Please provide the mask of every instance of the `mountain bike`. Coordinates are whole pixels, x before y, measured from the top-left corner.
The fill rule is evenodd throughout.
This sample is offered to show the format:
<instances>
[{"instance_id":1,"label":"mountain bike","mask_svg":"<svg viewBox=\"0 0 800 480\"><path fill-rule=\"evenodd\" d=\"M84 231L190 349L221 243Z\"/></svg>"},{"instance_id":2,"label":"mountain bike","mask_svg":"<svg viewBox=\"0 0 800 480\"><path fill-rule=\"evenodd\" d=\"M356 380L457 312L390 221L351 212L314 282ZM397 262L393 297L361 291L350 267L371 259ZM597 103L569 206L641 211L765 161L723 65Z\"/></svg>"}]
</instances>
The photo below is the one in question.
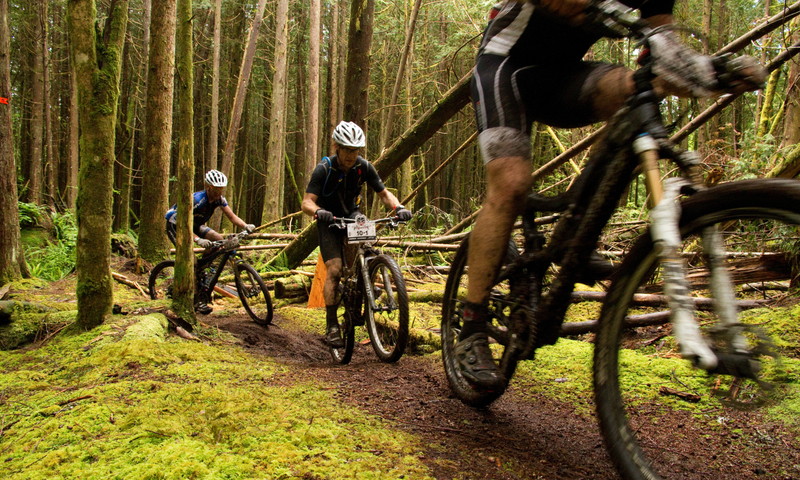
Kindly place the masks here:
<instances>
[{"instance_id":1,"label":"mountain bike","mask_svg":"<svg viewBox=\"0 0 800 480\"><path fill-rule=\"evenodd\" d=\"M273 308L271 297L267 286L255 268L242 258L236 248L249 234L245 231L230 236L224 240L216 241L198 257L195 263L195 273L196 283L195 302L210 303L220 278L226 265L230 266L234 276L234 281L239 300L247 313L256 323L266 326L272 322ZM174 279L175 260L165 260L156 265L149 275L148 288L152 299L171 298Z\"/></svg>"},{"instance_id":2,"label":"mountain bike","mask_svg":"<svg viewBox=\"0 0 800 480\"><path fill-rule=\"evenodd\" d=\"M397 362L404 352L409 338L409 321L408 298L405 282L399 267L392 257L374 248L373 244L377 240L376 227L382 224L394 229L402 223L395 217L388 217L372 221L360 214L352 218L335 217L329 227L344 230L346 243L343 247L343 273L340 281L341 297L337 317L344 344L341 348L330 347L333 359L342 364L350 363L355 343L355 327L365 325L374 351L382 362Z\"/></svg>"},{"instance_id":3,"label":"mountain bike","mask_svg":"<svg viewBox=\"0 0 800 480\"><path fill-rule=\"evenodd\" d=\"M496 362L508 381L513 377L519 361L534 359L537 348L557 343L576 282L585 276L602 233L639 172L643 175L652 206L649 227L616 267L602 308L594 343L593 382L597 415L608 452L623 478L655 478L672 475L675 461L654 438L679 434L673 431L659 432L658 417L685 408L680 399L663 389L728 391L726 402L754 407L771 402L788 376L799 372L780 365L780 354L797 354L794 342L782 343L780 328L758 324L737 307L739 298L746 295L739 257L749 251L767 252L751 256L756 263L770 262L783 268L779 276L796 285L800 242L800 181L761 178L706 187L698 154L682 150L669 139L652 85L653 57L644 57L635 75L637 91L609 122L605 135L595 147L578 179L562 194L548 198L532 192L526 200L522 221L522 250L510 243L488 299L490 347ZM477 407L486 406L503 394L504 390L483 390L468 383L459 370L455 349L461 328L467 276L468 237L454 255L444 292L441 329L444 367L450 388L463 403ZM626 8L610 0L595 5L591 13L610 37L633 37L646 48L652 31ZM629 326L666 313L671 323L660 330L659 343L644 345L639 353L628 347L637 341ZM637 292L661 290L667 300L667 312L653 311L637 303ZM662 182L657 159L672 161L679 174ZM678 354L692 363L684 368L669 370L662 358ZM700 296L713 297L713 311L695 311ZM634 369L634 357L649 365L649 377ZM738 452L734 446L718 455L735 458ZM542 225L556 219L548 235ZM709 429L720 427L712 421Z\"/></svg>"}]
</instances>

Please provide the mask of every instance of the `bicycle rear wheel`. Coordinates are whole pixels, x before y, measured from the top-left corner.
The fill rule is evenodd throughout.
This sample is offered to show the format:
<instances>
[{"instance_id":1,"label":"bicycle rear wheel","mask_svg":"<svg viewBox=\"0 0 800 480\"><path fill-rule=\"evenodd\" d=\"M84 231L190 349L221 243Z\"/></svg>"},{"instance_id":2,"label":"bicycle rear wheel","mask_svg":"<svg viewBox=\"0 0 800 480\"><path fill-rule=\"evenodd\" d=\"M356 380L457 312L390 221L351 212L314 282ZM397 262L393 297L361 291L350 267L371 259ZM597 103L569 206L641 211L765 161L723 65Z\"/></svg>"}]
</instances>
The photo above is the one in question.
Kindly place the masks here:
<instances>
[{"instance_id":1,"label":"bicycle rear wheel","mask_svg":"<svg viewBox=\"0 0 800 480\"><path fill-rule=\"evenodd\" d=\"M467 261L469 236L462 241L451 264L445 288L442 306L441 336L442 340L442 358L445 371L451 390L463 403L475 407L486 406L501 396L505 390L486 390L475 387L461 375L455 350L462 324L464 300L466 296L467 282ZM512 305L506 300L511 288L510 281L506 280L494 285L489 295L489 309L491 313L489 336L493 357L508 381L512 377L519 359L513 355L507 355L507 348L511 341L510 309ZM502 270L519 256L515 245L511 242L507 249Z\"/></svg>"},{"instance_id":2,"label":"bicycle rear wheel","mask_svg":"<svg viewBox=\"0 0 800 480\"><path fill-rule=\"evenodd\" d=\"M261 277L255 269L249 264L242 261L234 263L235 280L239 298L244 308L251 318L257 323L261 325L268 325L272 322L273 314L273 307L270 294L266 285Z\"/></svg>"},{"instance_id":3,"label":"bicycle rear wheel","mask_svg":"<svg viewBox=\"0 0 800 480\"><path fill-rule=\"evenodd\" d=\"M606 446L623 479L684 478L748 478L763 469L763 478L787 474L769 470L777 458L785 459L784 466L800 464L795 424L787 425L768 412L788 396L800 397L800 386L795 379L800 375L800 342L796 333L792 336L777 314L743 310L741 301L737 318L742 339L748 340L761 367L760 378L774 386L770 389L756 381L710 374L690 366L688 361L679 360L678 346L670 324L626 330L625 322L644 318L641 314L669 316L668 306L646 307L636 302L645 299L636 293L655 293L662 275L655 247L649 235L644 235L625 258L605 300L596 339L594 359L595 404ZM681 233L692 289L687 293L699 307L701 297L711 297L707 279L710 272L699 237L705 227L717 226L726 254L725 267L734 283L737 300L764 300L767 294L788 304L797 304L797 254L800 240L800 182L783 180L754 180L730 183L701 192L682 202ZM736 351L723 343L712 325L718 316L710 311L696 311L705 341L727 355ZM790 293L763 290L756 298L748 290L748 281L760 288L774 288L770 282L781 279ZM786 319L797 332L797 317L790 314ZM784 359L779 364L770 351L774 347Z\"/></svg>"},{"instance_id":4,"label":"bicycle rear wheel","mask_svg":"<svg viewBox=\"0 0 800 480\"><path fill-rule=\"evenodd\" d=\"M405 282L399 267L389 255L381 254L371 260L369 264L369 272L370 284L365 288L371 288L374 296L376 309L372 309L367 298L364 299L366 306L366 324L372 346L379 359L384 362L397 362L404 352L409 338L409 322L408 299Z\"/></svg>"},{"instance_id":5,"label":"bicycle rear wheel","mask_svg":"<svg viewBox=\"0 0 800 480\"><path fill-rule=\"evenodd\" d=\"M168 298L172 298L172 291L174 280L174 260L165 260L156 265L151 271L148 280L148 288L151 299Z\"/></svg>"}]
</instances>

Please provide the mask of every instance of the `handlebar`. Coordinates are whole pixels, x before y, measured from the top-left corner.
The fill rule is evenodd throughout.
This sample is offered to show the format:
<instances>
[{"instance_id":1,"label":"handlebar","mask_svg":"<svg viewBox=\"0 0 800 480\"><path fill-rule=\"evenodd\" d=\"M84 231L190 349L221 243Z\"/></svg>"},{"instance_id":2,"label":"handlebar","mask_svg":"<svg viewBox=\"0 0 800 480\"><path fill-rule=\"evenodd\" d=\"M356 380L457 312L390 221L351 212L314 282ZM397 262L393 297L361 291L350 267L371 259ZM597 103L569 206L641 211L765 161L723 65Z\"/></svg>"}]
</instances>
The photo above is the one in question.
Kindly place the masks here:
<instances>
[{"instance_id":1,"label":"handlebar","mask_svg":"<svg viewBox=\"0 0 800 480\"><path fill-rule=\"evenodd\" d=\"M238 247L241 241L251 234L245 230L241 232L231 235L224 239L223 240L213 241L208 250L223 249L232 250Z\"/></svg>"},{"instance_id":2,"label":"handlebar","mask_svg":"<svg viewBox=\"0 0 800 480\"><path fill-rule=\"evenodd\" d=\"M386 217L370 221L376 224L388 224L390 228L396 228L400 225L408 222L401 220L396 216L392 216L390 217ZM356 219L351 218L347 217L334 217L332 222L329 226L329 228L345 229L347 223L355 223Z\"/></svg>"}]
</instances>

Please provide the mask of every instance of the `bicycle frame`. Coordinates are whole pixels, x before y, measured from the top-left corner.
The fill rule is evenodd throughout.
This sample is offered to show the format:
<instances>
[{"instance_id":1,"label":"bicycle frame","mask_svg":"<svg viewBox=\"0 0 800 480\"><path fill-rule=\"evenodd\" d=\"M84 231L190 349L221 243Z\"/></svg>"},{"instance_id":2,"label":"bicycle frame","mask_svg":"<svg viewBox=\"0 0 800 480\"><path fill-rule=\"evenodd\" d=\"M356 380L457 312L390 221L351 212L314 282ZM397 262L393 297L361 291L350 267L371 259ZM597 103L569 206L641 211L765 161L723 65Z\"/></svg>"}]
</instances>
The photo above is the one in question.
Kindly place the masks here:
<instances>
[{"instance_id":1,"label":"bicycle frame","mask_svg":"<svg viewBox=\"0 0 800 480\"><path fill-rule=\"evenodd\" d=\"M225 266L229 261L234 262L240 260L239 252L235 249L228 249L222 248L225 241L215 242L218 250L213 250L209 253L198 258L195 268L198 293L210 296L214 289L218 281ZM202 272L208 267L215 264L214 273L210 279L201 277ZM243 238L243 234L238 234L239 239Z\"/></svg>"},{"instance_id":2,"label":"bicycle frame","mask_svg":"<svg viewBox=\"0 0 800 480\"><path fill-rule=\"evenodd\" d=\"M377 256L379 252L373 249L374 241L360 242L352 244L347 243L346 238L342 246L343 272L342 281L358 276L365 286L370 283L368 266L371 259ZM364 288L371 311L381 311L386 309L378 306L372 288ZM372 221L378 225L388 223L392 227L396 227L398 223L392 216ZM337 228L343 229L346 223L352 223L356 220L347 218L335 218L335 222L332 226L338 224ZM356 245L353 261L347 261L347 255L348 245ZM391 308L398 308L394 304Z\"/></svg>"},{"instance_id":3,"label":"bicycle frame","mask_svg":"<svg viewBox=\"0 0 800 480\"><path fill-rule=\"evenodd\" d=\"M680 240L678 221L680 214L679 196L702 190L704 186L700 172L700 163L695 153L682 151L670 142L658 106L659 99L653 91L651 65L646 64L635 73L636 92L611 120L607 134L592 154L586 168L568 191L554 198L545 198L533 193L527 198L523 220L525 251L500 277L500 281L508 279L517 284L512 293L512 312L525 315L533 328L533 335L510 337L527 339L527 344L515 346L522 358L531 358L536 347L556 343L581 267L587 264L601 234L638 169L642 171L651 201L651 234L661 249L660 259L665 272L665 291L672 314L671 318L683 357L692 360L695 365L714 373L742 372L754 378L745 354L741 359L728 359L725 365L704 341L694 317L694 306L688 295L689 288L684 263L677 250ZM712 289L716 297L715 308L723 326L732 326L737 320L734 294L728 271L720 266L723 255L719 233L712 229L703 233L703 249L712 261ZM544 246L544 236L537 231L536 212L565 211L558 220L548 244ZM678 166L682 176L662 183L658 167L659 157L670 160ZM604 15L615 16L614 20L647 36L648 29L623 12L604 11ZM531 282L531 278L541 279L553 263L561 267L546 294L539 295L541 286ZM746 343L740 335L733 334L730 344L744 352ZM599 181L592 181L595 175L600 177Z\"/></svg>"}]
</instances>

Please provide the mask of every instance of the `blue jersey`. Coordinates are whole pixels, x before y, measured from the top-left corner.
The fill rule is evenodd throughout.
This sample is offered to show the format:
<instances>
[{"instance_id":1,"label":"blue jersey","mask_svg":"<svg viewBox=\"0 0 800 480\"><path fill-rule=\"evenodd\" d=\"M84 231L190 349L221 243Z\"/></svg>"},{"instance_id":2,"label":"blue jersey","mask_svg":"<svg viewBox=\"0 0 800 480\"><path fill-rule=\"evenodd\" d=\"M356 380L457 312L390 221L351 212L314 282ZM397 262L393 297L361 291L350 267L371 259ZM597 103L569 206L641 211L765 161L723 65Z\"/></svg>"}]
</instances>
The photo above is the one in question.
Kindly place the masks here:
<instances>
[{"instance_id":1,"label":"blue jersey","mask_svg":"<svg viewBox=\"0 0 800 480\"><path fill-rule=\"evenodd\" d=\"M196 227L205 223L210 219L217 207L225 207L229 205L223 195L216 202L210 202L206 190L193 193L193 225ZM169 221L175 223L175 216L177 212L177 205L173 205L165 214L165 218Z\"/></svg>"}]
</instances>

